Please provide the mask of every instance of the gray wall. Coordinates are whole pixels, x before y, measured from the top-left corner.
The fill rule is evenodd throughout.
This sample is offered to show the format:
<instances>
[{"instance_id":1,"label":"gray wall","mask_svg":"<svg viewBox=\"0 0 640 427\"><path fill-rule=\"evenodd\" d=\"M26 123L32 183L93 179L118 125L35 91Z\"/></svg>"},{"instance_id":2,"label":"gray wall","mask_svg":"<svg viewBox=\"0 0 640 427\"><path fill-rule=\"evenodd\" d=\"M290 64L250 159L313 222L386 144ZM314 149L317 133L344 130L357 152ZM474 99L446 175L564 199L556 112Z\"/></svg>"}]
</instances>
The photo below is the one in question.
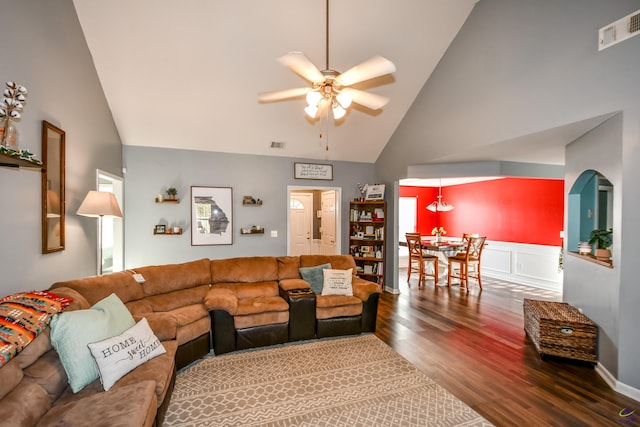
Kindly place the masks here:
<instances>
[{"instance_id":1,"label":"gray wall","mask_svg":"<svg viewBox=\"0 0 640 427\"><path fill-rule=\"evenodd\" d=\"M179 262L201 258L220 258L259 255L287 255L287 186L342 187L342 252L347 254L348 202L359 195L356 183L373 183L374 164L346 162L316 161L311 162L333 164L334 179L330 181L293 179L293 163L297 161L310 162L303 159L258 156L171 149L126 146L124 150L125 173L125 256L127 269L145 265ZM222 187L232 187L233 201L233 245L191 246L189 189L192 185ZM154 196L169 186L175 186L181 200L180 204L155 204ZM180 236L153 236L153 226L162 223L182 225L186 233ZM240 228L246 228L257 224L265 228L265 235L240 235ZM264 200L261 207L242 207L242 199L246 194ZM270 237L270 230L278 230L278 238Z\"/></svg>"},{"instance_id":2,"label":"gray wall","mask_svg":"<svg viewBox=\"0 0 640 427\"><path fill-rule=\"evenodd\" d=\"M616 191L614 271L598 271L597 279L579 271L583 266L571 260L565 269L566 301L584 306L585 314L602 321L600 350L602 365L623 383L640 390L640 341L637 326L640 322L640 288L637 284L640 266L635 260L640 252L640 223L636 218L639 210L640 154L640 88L637 71L640 67L640 37L635 37L601 52L597 50L598 29L640 8L639 0L480 0L376 163L376 177L389 185L406 176L408 164L437 163L439 157L467 144L479 147L528 135L614 112L624 112L617 125L608 124L603 139L579 141L567 151L567 163L576 168L588 164L608 175L615 166L621 169L610 173L615 180ZM567 189L572 186L573 169L567 176Z\"/></svg>"},{"instance_id":3,"label":"gray wall","mask_svg":"<svg viewBox=\"0 0 640 427\"><path fill-rule=\"evenodd\" d=\"M2 229L0 243L0 295L22 290L47 289L53 281L95 274L97 220L76 216L75 212L88 190L95 188L97 167L118 175L121 169L121 144L108 107L71 0L30 0L16 1L2 0L0 16L0 83L3 91L5 81L15 81L27 87L29 92L22 119L18 124L21 148L28 148L41 159L41 122L45 119L66 131L67 144L66 157L66 251L45 255L41 255L41 177L39 172L0 168L0 182L2 186L2 198L0 202L0 222Z\"/></svg>"},{"instance_id":4,"label":"gray wall","mask_svg":"<svg viewBox=\"0 0 640 427\"><path fill-rule=\"evenodd\" d=\"M614 185L613 201L614 205L612 259L615 267L611 269L587 262L581 258L572 256L565 256L564 299L584 310L595 323L599 324L599 359L613 375L618 375L618 350L620 342L619 318L620 294L620 262L622 235L621 231L622 187L621 161L623 114L618 114L606 122L574 142L567 147L566 178L566 194L570 191L573 184L583 171L591 169L599 171ZM568 206L568 195L565 195L565 206ZM569 227L565 223L565 231Z\"/></svg>"}]
</instances>

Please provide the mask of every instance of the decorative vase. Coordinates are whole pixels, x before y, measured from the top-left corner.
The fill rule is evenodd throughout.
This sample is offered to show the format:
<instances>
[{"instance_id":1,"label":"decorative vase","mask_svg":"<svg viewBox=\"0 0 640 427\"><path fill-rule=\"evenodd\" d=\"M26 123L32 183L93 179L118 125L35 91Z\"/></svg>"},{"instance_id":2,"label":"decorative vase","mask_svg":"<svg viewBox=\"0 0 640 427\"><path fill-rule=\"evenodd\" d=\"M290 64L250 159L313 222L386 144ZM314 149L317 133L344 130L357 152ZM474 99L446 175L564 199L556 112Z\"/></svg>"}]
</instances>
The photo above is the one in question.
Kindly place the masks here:
<instances>
[{"instance_id":1,"label":"decorative vase","mask_svg":"<svg viewBox=\"0 0 640 427\"><path fill-rule=\"evenodd\" d=\"M440 243L441 241L442 233L438 232L434 235L436 236L435 241L436 243Z\"/></svg>"},{"instance_id":2,"label":"decorative vase","mask_svg":"<svg viewBox=\"0 0 640 427\"><path fill-rule=\"evenodd\" d=\"M13 150L18 151L18 132L16 127L12 120L8 117L4 117L0 131L0 144L5 147Z\"/></svg>"}]
</instances>

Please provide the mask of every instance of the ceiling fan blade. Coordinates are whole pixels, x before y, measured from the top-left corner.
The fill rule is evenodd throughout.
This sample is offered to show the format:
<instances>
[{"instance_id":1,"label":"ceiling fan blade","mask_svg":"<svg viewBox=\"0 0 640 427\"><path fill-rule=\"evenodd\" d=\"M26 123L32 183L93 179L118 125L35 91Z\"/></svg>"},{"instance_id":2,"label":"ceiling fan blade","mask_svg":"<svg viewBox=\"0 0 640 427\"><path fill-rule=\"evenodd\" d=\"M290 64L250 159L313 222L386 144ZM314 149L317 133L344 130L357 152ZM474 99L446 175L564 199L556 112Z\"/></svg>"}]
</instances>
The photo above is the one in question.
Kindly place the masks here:
<instances>
[{"instance_id":1,"label":"ceiling fan blade","mask_svg":"<svg viewBox=\"0 0 640 427\"><path fill-rule=\"evenodd\" d=\"M304 96L308 93L311 89L307 87L303 88L298 88L282 90L267 92L263 92L258 94L258 98L260 102L270 102L282 100L292 98Z\"/></svg>"},{"instance_id":2,"label":"ceiling fan blade","mask_svg":"<svg viewBox=\"0 0 640 427\"><path fill-rule=\"evenodd\" d=\"M376 56L364 62L351 68L338 76L335 80L337 84L344 86L348 86L377 77L395 72L396 70L394 63L381 56Z\"/></svg>"},{"instance_id":3,"label":"ceiling fan blade","mask_svg":"<svg viewBox=\"0 0 640 427\"><path fill-rule=\"evenodd\" d=\"M344 90L344 92L348 91L348 92L352 97L352 101L356 103L364 106L370 109L375 110L379 109L386 105L390 100L389 98L383 96L360 90L349 88Z\"/></svg>"},{"instance_id":4,"label":"ceiling fan blade","mask_svg":"<svg viewBox=\"0 0 640 427\"><path fill-rule=\"evenodd\" d=\"M277 61L286 66L300 76L313 83L316 82L323 81L324 77L318 68L301 52L290 52L278 58Z\"/></svg>"}]
</instances>

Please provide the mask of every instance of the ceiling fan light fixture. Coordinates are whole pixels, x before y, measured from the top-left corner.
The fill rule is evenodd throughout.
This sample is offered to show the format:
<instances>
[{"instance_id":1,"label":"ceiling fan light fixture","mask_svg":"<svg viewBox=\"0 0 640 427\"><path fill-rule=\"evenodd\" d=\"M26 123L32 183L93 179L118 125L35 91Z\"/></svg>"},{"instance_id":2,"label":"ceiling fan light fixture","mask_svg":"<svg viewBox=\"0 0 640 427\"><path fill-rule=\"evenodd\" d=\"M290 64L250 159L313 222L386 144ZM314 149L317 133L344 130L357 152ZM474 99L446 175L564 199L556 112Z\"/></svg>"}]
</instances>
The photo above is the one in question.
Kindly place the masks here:
<instances>
[{"instance_id":1,"label":"ceiling fan light fixture","mask_svg":"<svg viewBox=\"0 0 640 427\"><path fill-rule=\"evenodd\" d=\"M377 110L388 104L388 98L361 90L349 88L349 86L395 72L396 68L392 62L381 56L375 56L349 69L343 73L330 69L329 64L329 0L325 0L326 4L325 22L326 26L325 39L325 69L321 71L301 52L291 52L278 58L279 62L309 82L312 87L308 88L299 88L268 92L259 94L259 102L272 102L290 98L295 98L305 96L308 105L305 109L306 114L313 119L327 115L330 107L333 111L333 116L335 120L343 118L353 102L371 110Z\"/></svg>"},{"instance_id":2,"label":"ceiling fan light fixture","mask_svg":"<svg viewBox=\"0 0 640 427\"><path fill-rule=\"evenodd\" d=\"M333 116L335 120L338 120L342 118L346 114L346 110L336 103L333 107Z\"/></svg>"},{"instance_id":3,"label":"ceiling fan light fixture","mask_svg":"<svg viewBox=\"0 0 640 427\"><path fill-rule=\"evenodd\" d=\"M312 106L317 107L317 106L319 102L322 98L322 95L317 91L313 90L308 92L306 96L306 100L309 106Z\"/></svg>"},{"instance_id":4,"label":"ceiling fan light fixture","mask_svg":"<svg viewBox=\"0 0 640 427\"><path fill-rule=\"evenodd\" d=\"M340 106L346 110L351 104L353 99L351 94L349 93L348 89L341 91L336 97L337 102L341 105Z\"/></svg>"},{"instance_id":5,"label":"ceiling fan light fixture","mask_svg":"<svg viewBox=\"0 0 640 427\"><path fill-rule=\"evenodd\" d=\"M315 119L318 111L318 107L315 105L308 105L304 110L305 112L310 118Z\"/></svg>"}]
</instances>

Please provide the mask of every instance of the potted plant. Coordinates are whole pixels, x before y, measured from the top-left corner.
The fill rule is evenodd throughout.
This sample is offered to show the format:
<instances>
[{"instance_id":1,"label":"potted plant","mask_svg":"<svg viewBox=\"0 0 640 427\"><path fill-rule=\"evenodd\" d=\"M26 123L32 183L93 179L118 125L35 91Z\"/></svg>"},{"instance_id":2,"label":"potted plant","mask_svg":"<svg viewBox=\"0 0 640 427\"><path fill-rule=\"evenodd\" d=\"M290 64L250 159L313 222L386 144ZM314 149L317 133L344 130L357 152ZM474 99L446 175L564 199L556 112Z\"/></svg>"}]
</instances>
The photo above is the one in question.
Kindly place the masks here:
<instances>
[{"instance_id":1,"label":"potted plant","mask_svg":"<svg viewBox=\"0 0 640 427\"><path fill-rule=\"evenodd\" d=\"M173 200L175 199L177 194L177 190L173 187L169 187L166 191L167 196L168 194L168 198L169 200Z\"/></svg>"},{"instance_id":2,"label":"potted plant","mask_svg":"<svg viewBox=\"0 0 640 427\"><path fill-rule=\"evenodd\" d=\"M612 243L612 230L611 228L607 230L605 229L597 229L592 231L590 235L589 244L597 244L597 248L595 252L595 258L603 260L607 260L611 258L611 253L609 249Z\"/></svg>"}]
</instances>

